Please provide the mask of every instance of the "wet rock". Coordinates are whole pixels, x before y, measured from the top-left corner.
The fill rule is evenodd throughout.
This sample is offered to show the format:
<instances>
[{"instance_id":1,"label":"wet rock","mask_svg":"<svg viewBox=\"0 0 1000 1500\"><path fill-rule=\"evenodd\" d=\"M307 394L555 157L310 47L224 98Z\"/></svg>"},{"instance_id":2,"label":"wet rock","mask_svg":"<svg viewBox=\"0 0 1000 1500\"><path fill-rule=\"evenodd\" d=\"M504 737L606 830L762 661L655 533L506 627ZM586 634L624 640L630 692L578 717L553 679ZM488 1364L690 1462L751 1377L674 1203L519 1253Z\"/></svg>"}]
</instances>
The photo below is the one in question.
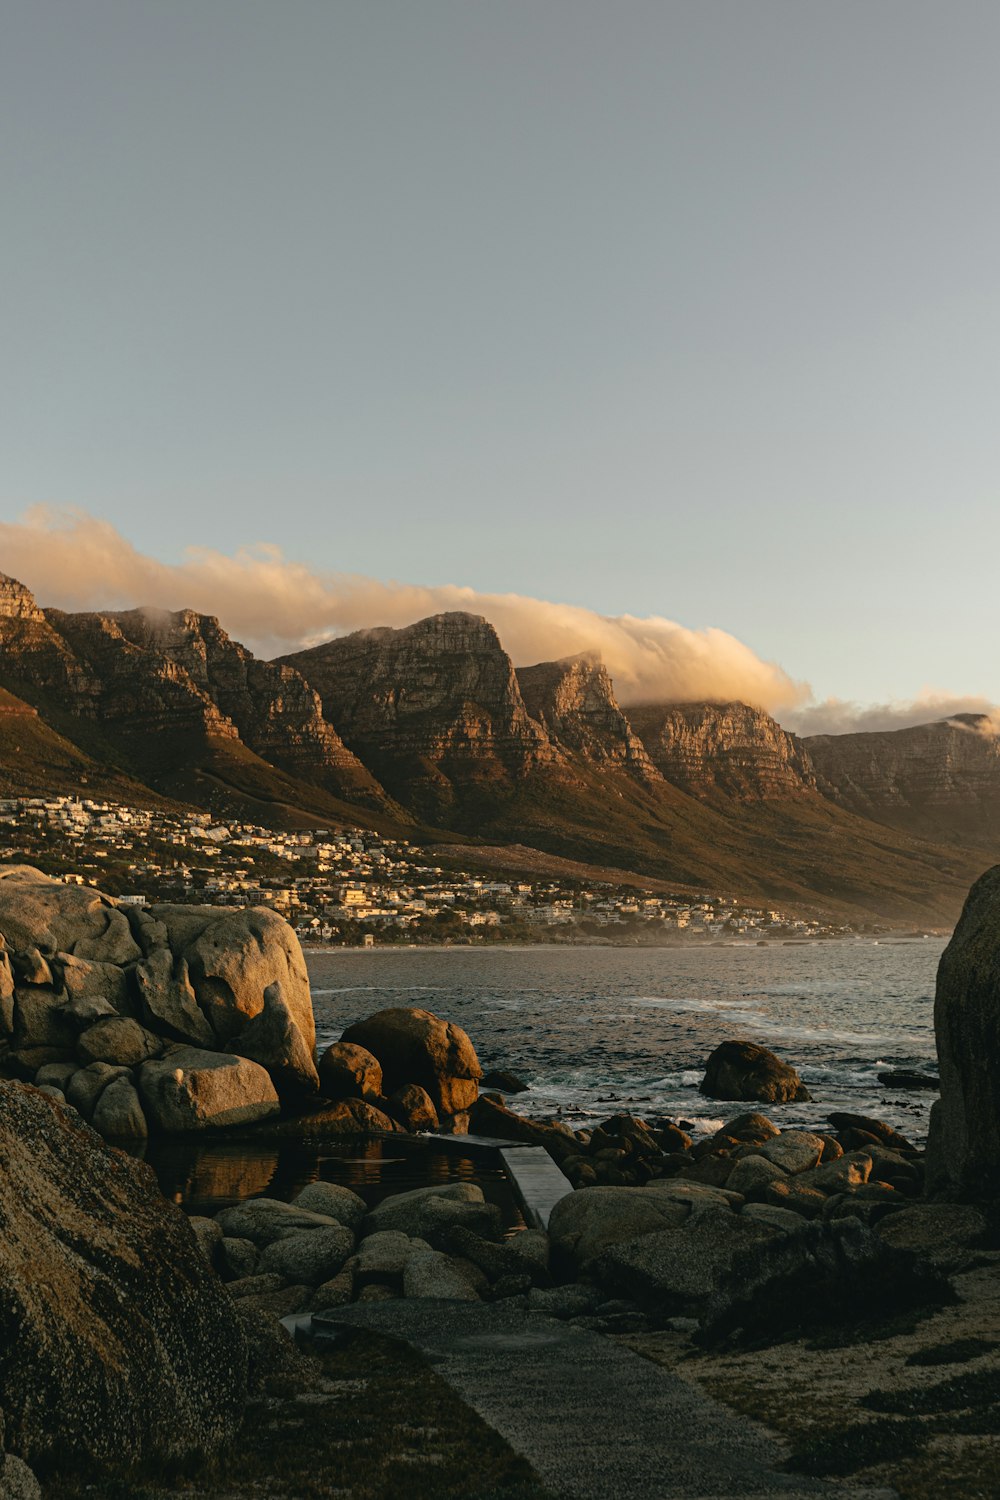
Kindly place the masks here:
<instances>
[{"instance_id":1,"label":"wet rock","mask_svg":"<svg viewBox=\"0 0 1000 1500\"><path fill-rule=\"evenodd\" d=\"M502 1069L493 1069L488 1072L481 1081L481 1088L498 1089L502 1094L515 1095L529 1090L529 1085L510 1072Z\"/></svg>"},{"instance_id":2,"label":"wet rock","mask_svg":"<svg viewBox=\"0 0 1000 1500\"><path fill-rule=\"evenodd\" d=\"M700 1086L701 1092L716 1099L759 1100L775 1103L808 1101L810 1097L795 1070L766 1049L746 1041L732 1040L721 1043L709 1057L704 1078Z\"/></svg>"}]
</instances>

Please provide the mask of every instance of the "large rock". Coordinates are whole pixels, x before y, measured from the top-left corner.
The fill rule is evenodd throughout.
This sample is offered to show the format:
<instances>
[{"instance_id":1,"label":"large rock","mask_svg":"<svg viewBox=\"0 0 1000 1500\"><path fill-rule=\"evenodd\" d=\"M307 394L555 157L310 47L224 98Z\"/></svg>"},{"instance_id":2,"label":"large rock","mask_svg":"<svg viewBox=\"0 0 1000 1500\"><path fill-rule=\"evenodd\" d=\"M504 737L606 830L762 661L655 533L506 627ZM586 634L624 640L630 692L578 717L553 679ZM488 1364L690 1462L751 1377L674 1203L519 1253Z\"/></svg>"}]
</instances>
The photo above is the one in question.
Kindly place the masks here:
<instances>
[{"instance_id":1,"label":"large rock","mask_svg":"<svg viewBox=\"0 0 1000 1500\"><path fill-rule=\"evenodd\" d=\"M691 1211L689 1205L679 1198L652 1189L608 1186L594 1186L569 1193L556 1203L550 1214L549 1232L553 1253L562 1261L581 1269L612 1245L685 1222Z\"/></svg>"},{"instance_id":2,"label":"large rock","mask_svg":"<svg viewBox=\"0 0 1000 1500\"><path fill-rule=\"evenodd\" d=\"M319 1082L312 1054L287 1002L280 982L276 981L265 988L263 1009L247 1023L233 1045L233 1051L266 1067L283 1098L315 1092Z\"/></svg>"},{"instance_id":3,"label":"large rock","mask_svg":"<svg viewBox=\"0 0 1000 1500\"><path fill-rule=\"evenodd\" d=\"M320 1091L324 1097L335 1101L350 1098L381 1098L383 1094L383 1080L382 1069L377 1059L366 1048L340 1040L328 1047L320 1057L317 1067Z\"/></svg>"},{"instance_id":4,"label":"large rock","mask_svg":"<svg viewBox=\"0 0 1000 1500\"><path fill-rule=\"evenodd\" d=\"M100 1020L81 1035L77 1043L77 1053L83 1067L95 1062L132 1067L158 1056L163 1050L164 1044L160 1038L131 1018L116 1016Z\"/></svg>"},{"instance_id":5,"label":"large rock","mask_svg":"<svg viewBox=\"0 0 1000 1500\"><path fill-rule=\"evenodd\" d=\"M222 1211L217 1219L225 1237L246 1239L259 1248L265 1247L278 1240L300 1232L323 1228L342 1227L336 1219L305 1207L280 1200L262 1197L249 1199Z\"/></svg>"},{"instance_id":6,"label":"large rock","mask_svg":"<svg viewBox=\"0 0 1000 1500\"><path fill-rule=\"evenodd\" d=\"M146 961L136 966L135 979L144 1015L149 1025L177 1042L211 1047L216 1039L207 1018L199 1008L196 994L190 980L187 962L183 957L175 959L168 946L151 949Z\"/></svg>"},{"instance_id":7,"label":"large rock","mask_svg":"<svg viewBox=\"0 0 1000 1500\"><path fill-rule=\"evenodd\" d=\"M446 1244L450 1229L460 1225L488 1239L500 1239L502 1218L498 1209L485 1201L482 1190L473 1183L458 1182L451 1184L418 1189L386 1198L369 1213L363 1224L365 1234L388 1230L398 1231L409 1236L426 1240L435 1247Z\"/></svg>"},{"instance_id":8,"label":"large rock","mask_svg":"<svg viewBox=\"0 0 1000 1500\"><path fill-rule=\"evenodd\" d=\"M340 1040L363 1047L377 1058L382 1068L384 1091L389 1094L409 1083L417 1083L426 1090L439 1114L454 1114L469 1109L478 1096L478 1081L482 1076L482 1070L471 1042L464 1030L453 1023L444 1021L428 1011L416 1008L389 1008L346 1029Z\"/></svg>"},{"instance_id":9,"label":"large rock","mask_svg":"<svg viewBox=\"0 0 1000 1500\"><path fill-rule=\"evenodd\" d=\"M79 958L120 965L131 963L143 956L133 938L127 917L111 899L89 887L63 884L28 866L9 866L0 870L0 929L10 949L24 950L34 947L50 953L63 952Z\"/></svg>"},{"instance_id":10,"label":"large rock","mask_svg":"<svg viewBox=\"0 0 1000 1500\"><path fill-rule=\"evenodd\" d=\"M287 1013L287 1025L297 1031L302 1044L291 1043L285 1054L267 1063L279 1082L292 1080L298 1089L315 1090L317 1082L312 1059L315 1046L315 1029L307 971L297 936L286 921L268 908L254 907L236 911L217 908L158 905L150 909L154 918L165 926L173 956L186 962L189 982L219 1046L228 1047L240 1038L248 1024L265 1010L267 989L280 983L281 1005Z\"/></svg>"},{"instance_id":11,"label":"large rock","mask_svg":"<svg viewBox=\"0 0 1000 1500\"><path fill-rule=\"evenodd\" d=\"M364 1199L347 1187L331 1182L321 1180L309 1184L296 1195L294 1202L295 1207L326 1216L354 1231L358 1231L367 1211L367 1206Z\"/></svg>"},{"instance_id":12,"label":"large rock","mask_svg":"<svg viewBox=\"0 0 1000 1500\"><path fill-rule=\"evenodd\" d=\"M1000 1197L1000 869L998 865L981 877L972 888L954 934L939 963L934 1013L942 1095L931 1110L927 1155L927 1186L930 1193L983 1199Z\"/></svg>"},{"instance_id":13,"label":"large rock","mask_svg":"<svg viewBox=\"0 0 1000 1500\"><path fill-rule=\"evenodd\" d=\"M120 1076L105 1087L98 1098L92 1117L92 1125L106 1139L144 1139L148 1134L148 1127L140 1101L130 1077Z\"/></svg>"},{"instance_id":14,"label":"large rock","mask_svg":"<svg viewBox=\"0 0 1000 1500\"><path fill-rule=\"evenodd\" d=\"M8 1446L42 1473L58 1466L75 1469L93 1462L103 1467L172 1460L215 1448L235 1435L245 1400L247 1358L245 1338L229 1297L203 1259L183 1214L163 1199L150 1172L120 1152L109 1150L97 1134L31 1088L0 1082L0 1371Z\"/></svg>"},{"instance_id":15,"label":"large rock","mask_svg":"<svg viewBox=\"0 0 1000 1500\"><path fill-rule=\"evenodd\" d=\"M179 1133L252 1123L277 1114L280 1109L278 1096L266 1069L245 1058L179 1046L162 1058L145 1062L139 1072L139 1089L146 1115L155 1129L167 1133Z\"/></svg>"},{"instance_id":16,"label":"large rock","mask_svg":"<svg viewBox=\"0 0 1000 1500\"><path fill-rule=\"evenodd\" d=\"M426 1250L410 1256L403 1270L403 1296L463 1301L478 1301L479 1297L471 1283L451 1257L435 1250Z\"/></svg>"},{"instance_id":17,"label":"large rock","mask_svg":"<svg viewBox=\"0 0 1000 1500\"><path fill-rule=\"evenodd\" d=\"M721 1042L707 1060L705 1077L700 1085L701 1092L713 1098L725 1100L758 1100L773 1103L808 1101L810 1097L794 1068L783 1062L768 1050L750 1042L739 1040Z\"/></svg>"},{"instance_id":18,"label":"large rock","mask_svg":"<svg viewBox=\"0 0 1000 1500\"><path fill-rule=\"evenodd\" d=\"M274 1272L293 1282L316 1287L331 1279L339 1272L354 1249L354 1234L340 1223L327 1226L299 1230L274 1241L263 1250L258 1265L259 1272L263 1274Z\"/></svg>"},{"instance_id":19,"label":"large rock","mask_svg":"<svg viewBox=\"0 0 1000 1500\"><path fill-rule=\"evenodd\" d=\"M771 1226L724 1209L697 1216L684 1225L667 1227L612 1245L590 1265L591 1275L610 1292L628 1296L653 1308L659 1315L699 1314L739 1256L751 1246L776 1238L781 1232Z\"/></svg>"}]
</instances>

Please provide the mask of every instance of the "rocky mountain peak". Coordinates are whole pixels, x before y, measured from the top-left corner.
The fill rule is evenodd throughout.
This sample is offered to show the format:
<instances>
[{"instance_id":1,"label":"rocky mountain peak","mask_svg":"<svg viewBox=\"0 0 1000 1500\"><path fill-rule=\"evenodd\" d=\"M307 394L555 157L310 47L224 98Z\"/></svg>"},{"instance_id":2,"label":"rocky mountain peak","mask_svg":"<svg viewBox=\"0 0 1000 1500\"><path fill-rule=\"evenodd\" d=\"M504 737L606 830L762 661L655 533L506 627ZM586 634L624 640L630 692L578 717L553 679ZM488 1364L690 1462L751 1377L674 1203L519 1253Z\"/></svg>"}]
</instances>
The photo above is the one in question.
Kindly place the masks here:
<instances>
[{"instance_id":1,"label":"rocky mountain peak","mask_svg":"<svg viewBox=\"0 0 1000 1500\"><path fill-rule=\"evenodd\" d=\"M743 802L772 801L816 791L816 777L810 758L799 740L784 730L763 710L738 702L721 703L699 702L630 707L629 719L659 772L669 781L699 799L719 795Z\"/></svg>"},{"instance_id":2,"label":"rocky mountain peak","mask_svg":"<svg viewBox=\"0 0 1000 1500\"><path fill-rule=\"evenodd\" d=\"M528 714L542 726L555 744L597 765L624 768L644 780L660 782L662 778L616 700L610 676L597 653L587 652L568 658L517 669L516 676Z\"/></svg>"},{"instance_id":3,"label":"rocky mountain peak","mask_svg":"<svg viewBox=\"0 0 1000 1500\"><path fill-rule=\"evenodd\" d=\"M5 574L0 573L0 618L11 618L32 621L36 623L44 623L44 614L37 604L31 591L19 581Z\"/></svg>"},{"instance_id":4,"label":"rocky mountain peak","mask_svg":"<svg viewBox=\"0 0 1000 1500\"><path fill-rule=\"evenodd\" d=\"M431 616L401 629L385 627L356 632L280 659L301 673L320 694L325 714L349 747L374 769L384 785L424 816L448 824L472 795L502 795L534 767L561 759L543 728L526 711L511 661L502 648L494 628L484 618L458 611Z\"/></svg>"}]
</instances>

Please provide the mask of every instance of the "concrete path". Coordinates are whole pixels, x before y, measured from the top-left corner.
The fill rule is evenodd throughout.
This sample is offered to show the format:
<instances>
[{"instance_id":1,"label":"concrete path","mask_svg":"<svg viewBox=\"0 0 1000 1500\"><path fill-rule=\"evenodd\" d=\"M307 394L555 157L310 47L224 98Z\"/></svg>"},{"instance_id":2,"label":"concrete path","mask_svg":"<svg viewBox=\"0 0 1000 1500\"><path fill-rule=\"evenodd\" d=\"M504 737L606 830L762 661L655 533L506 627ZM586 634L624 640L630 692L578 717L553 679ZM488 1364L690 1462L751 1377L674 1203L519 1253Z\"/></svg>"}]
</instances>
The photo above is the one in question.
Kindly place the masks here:
<instances>
[{"instance_id":1,"label":"concrete path","mask_svg":"<svg viewBox=\"0 0 1000 1500\"><path fill-rule=\"evenodd\" d=\"M740 1500L744 1497L779 1497L783 1500L888 1500L896 1493L806 1479L775 1472L776 1454L767 1435L681 1379L601 1334L499 1304L489 1305L409 1299L388 1303L356 1304L315 1318L316 1332L344 1327L366 1328L407 1342L420 1351L463 1400L532 1465L542 1482L563 1500Z\"/></svg>"}]
</instances>

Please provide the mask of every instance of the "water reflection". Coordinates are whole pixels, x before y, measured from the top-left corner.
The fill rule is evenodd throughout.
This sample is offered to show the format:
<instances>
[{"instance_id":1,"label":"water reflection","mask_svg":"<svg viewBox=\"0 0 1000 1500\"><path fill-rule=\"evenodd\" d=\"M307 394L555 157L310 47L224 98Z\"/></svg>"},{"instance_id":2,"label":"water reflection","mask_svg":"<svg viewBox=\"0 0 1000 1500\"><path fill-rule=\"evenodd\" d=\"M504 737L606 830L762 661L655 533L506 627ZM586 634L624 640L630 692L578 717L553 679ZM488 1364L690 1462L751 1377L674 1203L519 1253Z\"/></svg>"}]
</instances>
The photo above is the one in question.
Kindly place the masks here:
<instances>
[{"instance_id":1,"label":"water reflection","mask_svg":"<svg viewBox=\"0 0 1000 1500\"><path fill-rule=\"evenodd\" d=\"M477 1182L490 1202L497 1203L509 1228L524 1226L508 1179L497 1158L491 1155L465 1156L424 1142L401 1145L395 1141L314 1141L189 1140L176 1138L149 1142L143 1155L155 1172L163 1194L192 1214L211 1215L248 1197L261 1196L290 1200L307 1184L319 1180L335 1182L355 1190L371 1208L387 1196L419 1187L461 1181Z\"/></svg>"}]
</instances>

